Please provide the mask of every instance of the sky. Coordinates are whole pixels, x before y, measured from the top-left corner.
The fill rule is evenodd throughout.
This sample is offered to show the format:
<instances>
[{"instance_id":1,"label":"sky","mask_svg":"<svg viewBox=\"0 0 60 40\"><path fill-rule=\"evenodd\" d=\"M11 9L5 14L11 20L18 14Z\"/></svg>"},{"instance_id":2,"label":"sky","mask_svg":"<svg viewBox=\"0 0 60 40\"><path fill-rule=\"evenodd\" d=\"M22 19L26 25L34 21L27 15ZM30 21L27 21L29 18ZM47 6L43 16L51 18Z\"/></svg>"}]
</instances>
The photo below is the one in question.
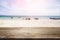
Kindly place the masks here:
<instances>
[{"instance_id":1,"label":"sky","mask_svg":"<svg viewBox=\"0 0 60 40\"><path fill-rule=\"evenodd\" d=\"M0 0L0 15L18 15L31 16L60 16L60 0Z\"/></svg>"}]
</instances>

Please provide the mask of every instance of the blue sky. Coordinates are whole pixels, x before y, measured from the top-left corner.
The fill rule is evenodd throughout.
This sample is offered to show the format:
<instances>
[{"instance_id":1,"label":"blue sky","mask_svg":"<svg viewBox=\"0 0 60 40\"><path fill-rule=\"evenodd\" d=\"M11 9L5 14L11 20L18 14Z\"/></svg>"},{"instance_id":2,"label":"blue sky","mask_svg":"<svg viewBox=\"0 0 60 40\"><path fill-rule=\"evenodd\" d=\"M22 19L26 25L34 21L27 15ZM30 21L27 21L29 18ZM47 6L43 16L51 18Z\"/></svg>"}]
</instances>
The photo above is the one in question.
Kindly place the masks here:
<instances>
[{"instance_id":1,"label":"blue sky","mask_svg":"<svg viewBox=\"0 0 60 40\"><path fill-rule=\"evenodd\" d=\"M31 16L29 15L36 16L60 16L60 0L0 0L0 15L26 15Z\"/></svg>"}]
</instances>

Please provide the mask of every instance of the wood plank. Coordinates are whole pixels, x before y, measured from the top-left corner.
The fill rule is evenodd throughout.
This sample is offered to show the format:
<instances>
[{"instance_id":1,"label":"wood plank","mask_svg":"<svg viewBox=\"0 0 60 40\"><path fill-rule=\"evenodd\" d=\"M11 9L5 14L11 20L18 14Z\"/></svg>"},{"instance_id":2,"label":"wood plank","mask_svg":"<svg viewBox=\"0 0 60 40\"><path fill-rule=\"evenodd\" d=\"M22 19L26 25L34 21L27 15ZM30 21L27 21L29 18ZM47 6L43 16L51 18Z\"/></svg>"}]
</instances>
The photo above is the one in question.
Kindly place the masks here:
<instances>
[{"instance_id":1,"label":"wood plank","mask_svg":"<svg viewBox=\"0 0 60 40\"><path fill-rule=\"evenodd\" d=\"M22 28L18 27L14 27L10 28L9 27L7 28L0 28L0 36L4 37L3 36L10 38L32 38L30 37L35 38L42 38L40 37L44 38L42 37L48 37L46 38L51 37L60 37L60 27L20 27Z\"/></svg>"}]
</instances>

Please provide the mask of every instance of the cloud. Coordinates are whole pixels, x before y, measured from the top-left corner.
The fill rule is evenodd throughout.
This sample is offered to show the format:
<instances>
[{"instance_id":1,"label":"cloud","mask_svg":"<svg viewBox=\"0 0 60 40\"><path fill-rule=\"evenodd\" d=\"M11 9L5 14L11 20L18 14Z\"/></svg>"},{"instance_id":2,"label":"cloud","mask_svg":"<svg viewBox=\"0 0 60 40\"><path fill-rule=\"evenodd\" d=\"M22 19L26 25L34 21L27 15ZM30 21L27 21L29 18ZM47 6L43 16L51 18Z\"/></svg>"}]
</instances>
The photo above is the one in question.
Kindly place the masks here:
<instances>
[{"instance_id":1,"label":"cloud","mask_svg":"<svg viewBox=\"0 0 60 40\"><path fill-rule=\"evenodd\" d=\"M47 16L54 15L52 16L60 15L60 0L21 0L23 1L19 0L0 0L0 15L36 15L43 16Z\"/></svg>"}]
</instances>

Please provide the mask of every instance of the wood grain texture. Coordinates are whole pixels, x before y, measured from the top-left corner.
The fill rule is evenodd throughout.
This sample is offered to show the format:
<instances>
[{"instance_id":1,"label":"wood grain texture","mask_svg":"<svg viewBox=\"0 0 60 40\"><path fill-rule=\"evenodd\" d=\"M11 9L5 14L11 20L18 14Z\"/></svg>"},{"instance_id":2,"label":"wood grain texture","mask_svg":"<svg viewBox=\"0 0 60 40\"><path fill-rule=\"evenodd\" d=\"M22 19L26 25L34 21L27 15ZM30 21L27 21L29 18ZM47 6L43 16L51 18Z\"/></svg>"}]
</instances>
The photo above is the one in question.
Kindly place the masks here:
<instances>
[{"instance_id":1,"label":"wood grain texture","mask_svg":"<svg viewBox=\"0 0 60 40\"><path fill-rule=\"evenodd\" d=\"M0 28L0 35L1 37L14 38L42 38L47 37L45 38L54 37L60 37L60 27L19 27L21 28L17 27L8 28L10 27L6 28Z\"/></svg>"}]
</instances>

